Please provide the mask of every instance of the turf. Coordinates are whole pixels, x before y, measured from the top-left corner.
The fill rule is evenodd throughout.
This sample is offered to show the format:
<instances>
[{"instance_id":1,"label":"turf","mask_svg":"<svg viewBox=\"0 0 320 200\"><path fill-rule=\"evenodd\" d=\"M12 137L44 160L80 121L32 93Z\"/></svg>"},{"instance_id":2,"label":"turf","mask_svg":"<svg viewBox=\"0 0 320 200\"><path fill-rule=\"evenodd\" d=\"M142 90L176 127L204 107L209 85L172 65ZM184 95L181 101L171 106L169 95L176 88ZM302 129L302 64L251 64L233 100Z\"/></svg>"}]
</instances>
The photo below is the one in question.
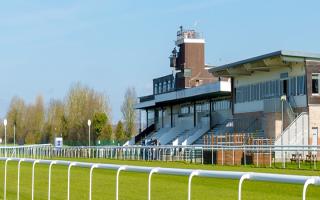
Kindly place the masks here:
<instances>
[{"instance_id":1,"label":"turf","mask_svg":"<svg viewBox=\"0 0 320 200\"><path fill-rule=\"evenodd\" d=\"M77 161L121 164L132 165L183 168L218 170L244 171L293 174L319 176L320 172L311 170L282 169L262 168L255 168L251 166L244 167L218 166L194 164L189 164L181 162L155 162L133 161L106 160L100 159L78 159ZM243 199L272 199L287 200L301 199L302 191L302 185L292 184L284 184L253 181L245 181L243 188ZM196 200L213 199L237 199L238 180L232 180L194 177L192 188L192 199ZM152 200L187 199L187 189L188 177L178 176L159 175L155 174L152 179ZM120 199L125 200L140 200L147 199L147 185L148 175L143 173L121 172L120 179ZM111 199L115 199L115 181L116 171L95 169L93 175L93 200ZM71 171L71 199L75 200L88 199L89 183L89 169L73 167ZM51 199L58 200L65 200L67 196L67 167L61 166L54 166L52 173L52 180ZM48 165L36 165L35 184L35 200L47 199ZM21 174L20 199L24 200L31 199L31 172L32 168L30 163L22 163ZM8 168L7 199L16 199L17 183L17 162L9 162ZM319 199L320 193L320 187L314 186L310 186L307 195L308 199ZM3 180L3 170L0 170L0 180ZM0 162L0 167L4 169L4 162ZM0 184L0 190L3 191L3 184ZM3 192L1 192L0 198L3 198Z\"/></svg>"}]
</instances>

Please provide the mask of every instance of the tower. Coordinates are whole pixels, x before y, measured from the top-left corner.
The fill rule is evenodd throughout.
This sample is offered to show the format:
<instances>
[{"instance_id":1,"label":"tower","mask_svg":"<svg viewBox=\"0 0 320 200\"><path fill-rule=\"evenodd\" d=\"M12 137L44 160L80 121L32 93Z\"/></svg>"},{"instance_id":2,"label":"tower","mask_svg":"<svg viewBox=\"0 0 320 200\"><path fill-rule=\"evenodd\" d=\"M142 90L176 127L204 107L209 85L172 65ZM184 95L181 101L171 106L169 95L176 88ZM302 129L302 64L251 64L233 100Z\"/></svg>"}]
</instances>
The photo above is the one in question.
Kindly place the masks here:
<instances>
[{"instance_id":1,"label":"tower","mask_svg":"<svg viewBox=\"0 0 320 200\"><path fill-rule=\"evenodd\" d=\"M174 44L178 47L178 52L175 47L170 57L170 66L173 70L173 74L175 79L175 88L179 90L180 89L195 87L213 81L214 77L205 69L205 41L199 32L190 29L188 30L180 26L180 29L177 33L177 39Z\"/></svg>"}]
</instances>

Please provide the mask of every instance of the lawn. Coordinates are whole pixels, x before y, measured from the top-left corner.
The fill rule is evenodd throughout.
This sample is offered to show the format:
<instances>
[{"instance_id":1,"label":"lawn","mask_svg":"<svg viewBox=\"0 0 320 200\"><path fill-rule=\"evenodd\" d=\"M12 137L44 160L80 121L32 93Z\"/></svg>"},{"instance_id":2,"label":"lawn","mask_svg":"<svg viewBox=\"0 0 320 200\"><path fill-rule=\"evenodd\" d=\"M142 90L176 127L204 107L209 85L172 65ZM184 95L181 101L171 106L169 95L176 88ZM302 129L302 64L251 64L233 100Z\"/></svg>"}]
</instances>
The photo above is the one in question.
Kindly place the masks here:
<instances>
[{"instance_id":1,"label":"lawn","mask_svg":"<svg viewBox=\"0 0 320 200\"><path fill-rule=\"evenodd\" d=\"M295 174L303 175L320 176L320 171L285 169L259 168L255 168L251 166L243 167L213 166L209 165L191 164L180 162L155 162L133 161L127 161L95 159L78 159L77 161L121 164L132 165L198 169L219 170L244 171ZM301 199L303 185L286 184L252 181L245 181L243 188L243 199L280 199L287 200ZM232 180L194 177L193 181L192 190L192 199L237 199L238 180ZM180 176L171 176L154 174L152 181L152 200L167 200L172 199L183 200L187 199L187 189L188 177ZM147 199L147 186L148 174L128 172L121 172L120 177L120 199L127 200L140 200ZM111 199L115 199L115 181L116 171L95 169L93 175L93 200ZM71 171L71 199L75 200L88 199L89 177L89 169L73 167ZM58 200L65 200L67 196L67 167L63 166L54 166L52 173L52 180L51 199ZM48 165L36 165L35 184L35 200L47 199ZM31 199L31 173L32 167L30 163L22 163L21 174L20 199L24 200ZM17 163L12 161L8 166L7 200L16 199L17 175ZM320 193L320 187L314 186L310 186L308 190L308 199L319 199ZM3 174L4 170L0 170L0 179L3 180ZM4 169L4 162L0 162L2 169ZM3 184L1 184L0 190L3 191ZM1 192L0 197L3 198L3 192Z\"/></svg>"}]
</instances>

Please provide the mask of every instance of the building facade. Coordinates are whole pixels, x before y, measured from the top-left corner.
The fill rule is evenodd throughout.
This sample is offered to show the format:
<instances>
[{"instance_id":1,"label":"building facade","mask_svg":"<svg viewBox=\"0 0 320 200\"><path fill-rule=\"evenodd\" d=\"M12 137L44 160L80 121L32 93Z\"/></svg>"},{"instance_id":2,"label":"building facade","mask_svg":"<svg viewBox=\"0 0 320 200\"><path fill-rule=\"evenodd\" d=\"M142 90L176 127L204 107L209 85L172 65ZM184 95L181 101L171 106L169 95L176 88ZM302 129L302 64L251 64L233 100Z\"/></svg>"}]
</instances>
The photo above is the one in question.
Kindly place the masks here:
<instances>
[{"instance_id":1,"label":"building facade","mask_svg":"<svg viewBox=\"0 0 320 200\"><path fill-rule=\"evenodd\" d=\"M208 70L216 76L230 77L232 81L232 112L234 117L253 117L261 120L261 125L265 136L274 139L276 144L301 145L306 145L311 144L315 145L319 144L319 136L318 132L320 125L319 116L320 109L319 105L320 101L319 88L320 55L300 52L284 51L279 51L213 68Z\"/></svg>"},{"instance_id":2,"label":"building facade","mask_svg":"<svg viewBox=\"0 0 320 200\"><path fill-rule=\"evenodd\" d=\"M133 143L139 144L154 140L157 144L168 145L217 144L217 138L225 137L220 142L232 142L230 135L237 135L244 144L256 139L272 141L275 145L318 145L320 141L319 133L320 123L319 119L320 111L320 54L316 54L288 51L279 51L219 66L205 66L205 41L196 30L186 30L181 27L177 33L176 46L171 53L169 66L172 72L168 75L153 79L153 94L146 96L140 97L136 109L146 113L146 126L134 139Z\"/></svg>"},{"instance_id":3,"label":"building facade","mask_svg":"<svg viewBox=\"0 0 320 200\"><path fill-rule=\"evenodd\" d=\"M153 79L153 94L139 98L139 102L135 107L141 111L146 113L146 128L139 133L135 138L134 143L139 144L145 141L155 140L159 143L164 145L171 144L179 145L184 144L194 144L215 125L227 119L231 118L231 101L230 97L231 91L230 79L226 78L222 79L211 75L206 68L205 63L205 41L201 34L193 30L186 30L181 27L177 33L176 46L169 57L170 61L171 74L161 77Z\"/></svg>"}]
</instances>

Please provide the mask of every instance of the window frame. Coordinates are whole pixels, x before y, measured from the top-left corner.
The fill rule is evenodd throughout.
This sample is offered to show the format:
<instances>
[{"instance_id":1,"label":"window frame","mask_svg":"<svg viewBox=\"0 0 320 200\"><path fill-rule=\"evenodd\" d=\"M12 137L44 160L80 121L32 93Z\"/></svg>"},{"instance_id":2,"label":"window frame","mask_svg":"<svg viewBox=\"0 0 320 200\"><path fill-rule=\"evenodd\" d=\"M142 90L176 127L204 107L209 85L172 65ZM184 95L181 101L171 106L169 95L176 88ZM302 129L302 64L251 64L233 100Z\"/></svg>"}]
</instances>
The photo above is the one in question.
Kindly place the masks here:
<instances>
[{"instance_id":1,"label":"window frame","mask_svg":"<svg viewBox=\"0 0 320 200\"><path fill-rule=\"evenodd\" d=\"M312 73L311 76L311 92L312 96L320 96L320 86L319 88L320 84L320 73ZM316 75L317 75L318 79L318 93L313 93L313 76Z\"/></svg>"}]
</instances>

